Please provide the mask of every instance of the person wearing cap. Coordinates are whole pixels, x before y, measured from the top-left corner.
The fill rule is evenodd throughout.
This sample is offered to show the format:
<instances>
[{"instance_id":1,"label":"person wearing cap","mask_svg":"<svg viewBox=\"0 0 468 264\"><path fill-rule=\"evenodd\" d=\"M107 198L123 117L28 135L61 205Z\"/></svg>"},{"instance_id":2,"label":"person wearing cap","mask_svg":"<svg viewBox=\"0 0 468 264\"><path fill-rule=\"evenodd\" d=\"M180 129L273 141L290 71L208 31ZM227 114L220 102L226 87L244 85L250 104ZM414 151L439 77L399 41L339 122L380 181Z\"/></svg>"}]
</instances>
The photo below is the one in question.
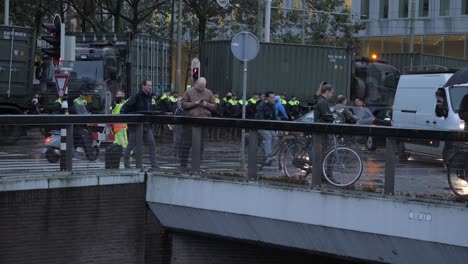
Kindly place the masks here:
<instances>
[{"instance_id":1,"label":"person wearing cap","mask_svg":"<svg viewBox=\"0 0 468 264\"><path fill-rule=\"evenodd\" d=\"M290 99L286 105L286 109L289 116L291 120L294 120L298 118L300 114L300 103L296 98L294 95L291 95Z\"/></svg>"},{"instance_id":2,"label":"person wearing cap","mask_svg":"<svg viewBox=\"0 0 468 264\"><path fill-rule=\"evenodd\" d=\"M115 137L114 141L114 145L115 144L121 145L124 148L126 148L128 144L127 129L128 128L127 124L114 124L113 129ZM122 107L125 103L126 102L125 97L125 92L122 90L117 90L115 100L112 109L112 114L120 114L121 109Z\"/></svg>"},{"instance_id":3,"label":"person wearing cap","mask_svg":"<svg viewBox=\"0 0 468 264\"><path fill-rule=\"evenodd\" d=\"M221 103L221 101L219 98L219 93L215 91L213 93L214 99L214 103L216 106L215 110L212 111L212 117L223 117L223 111ZM209 134L210 140L220 140L221 136L221 128L219 127L210 127L209 130Z\"/></svg>"},{"instance_id":4,"label":"person wearing cap","mask_svg":"<svg viewBox=\"0 0 468 264\"><path fill-rule=\"evenodd\" d=\"M151 93L151 109L152 111L156 111L158 107L158 97L155 93Z\"/></svg>"},{"instance_id":5,"label":"person wearing cap","mask_svg":"<svg viewBox=\"0 0 468 264\"><path fill-rule=\"evenodd\" d=\"M87 108L87 102L85 99L86 93L83 91L81 91L79 97L75 98L73 102L74 109L76 114L81 114L83 115L90 114L90 113Z\"/></svg>"},{"instance_id":6,"label":"person wearing cap","mask_svg":"<svg viewBox=\"0 0 468 264\"><path fill-rule=\"evenodd\" d=\"M255 93L247 102L246 111L246 118L249 119L253 119L255 116L257 104L260 102L259 95Z\"/></svg>"},{"instance_id":7,"label":"person wearing cap","mask_svg":"<svg viewBox=\"0 0 468 264\"><path fill-rule=\"evenodd\" d=\"M172 112L173 110L173 104L171 101L171 92L169 89L165 89L164 94L161 96L160 101L160 107L161 111L166 112ZM175 100L176 102L176 99Z\"/></svg>"},{"instance_id":8,"label":"person wearing cap","mask_svg":"<svg viewBox=\"0 0 468 264\"><path fill-rule=\"evenodd\" d=\"M229 101L232 97L232 94L233 93L229 92L225 95L227 96L222 99L224 103L224 104L228 102L228 99Z\"/></svg>"},{"instance_id":9,"label":"person wearing cap","mask_svg":"<svg viewBox=\"0 0 468 264\"><path fill-rule=\"evenodd\" d=\"M284 93L280 93L279 95L280 97L280 101L282 105L286 105L287 103L286 99L285 101L286 95Z\"/></svg>"}]
</instances>

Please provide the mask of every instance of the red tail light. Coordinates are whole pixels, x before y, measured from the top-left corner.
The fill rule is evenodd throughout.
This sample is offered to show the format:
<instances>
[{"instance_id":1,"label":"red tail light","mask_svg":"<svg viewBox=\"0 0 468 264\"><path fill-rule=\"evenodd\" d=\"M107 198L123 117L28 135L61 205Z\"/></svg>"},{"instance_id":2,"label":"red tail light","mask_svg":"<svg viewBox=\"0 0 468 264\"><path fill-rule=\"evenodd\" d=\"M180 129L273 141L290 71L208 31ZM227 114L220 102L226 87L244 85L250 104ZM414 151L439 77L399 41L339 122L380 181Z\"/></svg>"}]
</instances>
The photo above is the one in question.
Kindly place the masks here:
<instances>
[{"instance_id":1,"label":"red tail light","mask_svg":"<svg viewBox=\"0 0 468 264\"><path fill-rule=\"evenodd\" d=\"M45 143L49 143L52 139L51 137L47 137L45 140Z\"/></svg>"}]
</instances>

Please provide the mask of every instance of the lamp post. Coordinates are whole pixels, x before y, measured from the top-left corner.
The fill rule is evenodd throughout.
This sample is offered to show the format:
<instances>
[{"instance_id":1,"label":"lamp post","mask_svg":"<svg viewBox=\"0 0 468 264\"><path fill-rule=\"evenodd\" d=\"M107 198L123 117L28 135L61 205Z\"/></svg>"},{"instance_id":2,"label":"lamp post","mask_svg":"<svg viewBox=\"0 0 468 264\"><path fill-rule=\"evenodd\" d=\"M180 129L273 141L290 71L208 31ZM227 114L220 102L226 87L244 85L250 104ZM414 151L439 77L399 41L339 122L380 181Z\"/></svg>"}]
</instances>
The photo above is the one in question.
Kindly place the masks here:
<instances>
[{"instance_id":1,"label":"lamp post","mask_svg":"<svg viewBox=\"0 0 468 264\"><path fill-rule=\"evenodd\" d=\"M9 25L9 0L5 0L4 3L4 25Z\"/></svg>"},{"instance_id":2,"label":"lamp post","mask_svg":"<svg viewBox=\"0 0 468 264\"><path fill-rule=\"evenodd\" d=\"M177 43L176 64L176 79L175 88L181 95L183 92L181 85L182 80L181 71L181 55L182 35L182 0L178 0L178 10L177 31Z\"/></svg>"},{"instance_id":3,"label":"lamp post","mask_svg":"<svg viewBox=\"0 0 468 264\"><path fill-rule=\"evenodd\" d=\"M270 42L270 31L271 13L271 4L272 0L265 0L265 34L264 41L266 42Z\"/></svg>"},{"instance_id":4,"label":"lamp post","mask_svg":"<svg viewBox=\"0 0 468 264\"><path fill-rule=\"evenodd\" d=\"M409 38L409 51L411 54L414 50L414 33L415 15L415 0L411 0L411 9L410 22L409 31L410 29Z\"/></svg>"}]
</instances>

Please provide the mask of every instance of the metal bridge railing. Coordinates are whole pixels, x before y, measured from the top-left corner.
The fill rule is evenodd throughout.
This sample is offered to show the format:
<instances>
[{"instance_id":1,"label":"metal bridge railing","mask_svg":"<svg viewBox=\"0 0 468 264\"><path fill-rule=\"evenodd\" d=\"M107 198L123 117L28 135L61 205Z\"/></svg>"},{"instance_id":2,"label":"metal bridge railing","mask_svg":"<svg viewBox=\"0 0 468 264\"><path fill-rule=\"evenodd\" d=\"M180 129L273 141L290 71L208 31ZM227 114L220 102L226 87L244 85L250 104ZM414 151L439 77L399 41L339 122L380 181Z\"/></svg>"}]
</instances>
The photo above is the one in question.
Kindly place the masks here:
<instances>
[{"instance_id":1,"label":"metal bridge railing","mask_svg":"<svg viewBox=\"0 0 468 264\"><path fill-rule=\"evenodd\" d=\"M175 116L162 116L147 114L129 115L32 115L28 116L6 115L0 116L1 129L23 128L24 134L17 142L3 137L0 144L0 178L19 174L27 177L31 174L51 174L62 171L69 172L71 178L74 171L86 171L90 173L113 173L106 166L106 160L116 154L117 167L112 170L147 171L152 167L147 150L148 145L143 135L150 129L155 139L158 168L152 169L150 173L158 173L204 177L210 177L246 181L266 182L303 188L341 189L389 195L398 195L448 200L455 200L468 194L468 184L465 178L466 167L465 144L468 140L468 133L463 131L443 131L406 129L387 127L292 122L227 119L221 118L195 118ZM109 143L102 142L97 148L99 153L94 157L76 143L82 139L77 130L89 124L128 124L136 128L136 147L130 157L131 170L124 168L122 153L110 154ZM337 135L338 145L355 150L362 163L362 173L355 183L345 187L336 187L324 178L324 174L332 167L335 156L331 153L327 165L323 161L332 135ZM262 131L273 131L279 142L272 150L274 157L265 163L264 158ZM56 129L60 139L57 161L47 156L45 140ZM415 155L417 147L434 150L433 156ZM359 167L353 161L343 166L351 171ZM451 147L450 151L443 152L443 156L437 156L437 150ZM242 128L246 131L244 148L241 144ZM402 146L416 146L416 149L402 151ZM93 136L97 138L98 129L93 127ZM369 137L373 138L375 145L369 146ZM339 173L328 175L333 178L341 177ZM187 167L181 167L185 158ZM344 152L343 156L353 158ZM302 155L296 154L302 150Z\"/></svg>"}]
</instances>

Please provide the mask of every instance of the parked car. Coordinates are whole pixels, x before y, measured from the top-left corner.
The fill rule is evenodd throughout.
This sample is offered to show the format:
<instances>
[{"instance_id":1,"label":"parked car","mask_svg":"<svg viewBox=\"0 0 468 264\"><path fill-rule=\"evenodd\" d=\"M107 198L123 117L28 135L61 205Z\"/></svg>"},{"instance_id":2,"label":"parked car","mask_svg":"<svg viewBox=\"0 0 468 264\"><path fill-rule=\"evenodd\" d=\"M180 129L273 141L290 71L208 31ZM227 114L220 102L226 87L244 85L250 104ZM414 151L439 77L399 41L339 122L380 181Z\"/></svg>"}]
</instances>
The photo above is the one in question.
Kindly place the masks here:
<instances>
[{"instance_id":1,"label":"parked car","mask_svg":"<svg viewBox=\"0 0 468 264\"><path fill-rule=\"evenodd\" d=\"M389 108L383 108L378 111L375 117L372 112L366 113L363 117L364 122L358 122L357 126L358 125L377 126L391 126L392 122L392 108L388 107ZM385 145L385 138L375 138L371 136L365 138L365 145L368 150L375 150L378 146ZM296 120L298 122L314 122L314 111L310 111L310 112L304 115ZM349 106L348 109L354 114L361 110L356 106ZM333 108L330 109L333 110Z\"/></svg>"}]
</instances>

